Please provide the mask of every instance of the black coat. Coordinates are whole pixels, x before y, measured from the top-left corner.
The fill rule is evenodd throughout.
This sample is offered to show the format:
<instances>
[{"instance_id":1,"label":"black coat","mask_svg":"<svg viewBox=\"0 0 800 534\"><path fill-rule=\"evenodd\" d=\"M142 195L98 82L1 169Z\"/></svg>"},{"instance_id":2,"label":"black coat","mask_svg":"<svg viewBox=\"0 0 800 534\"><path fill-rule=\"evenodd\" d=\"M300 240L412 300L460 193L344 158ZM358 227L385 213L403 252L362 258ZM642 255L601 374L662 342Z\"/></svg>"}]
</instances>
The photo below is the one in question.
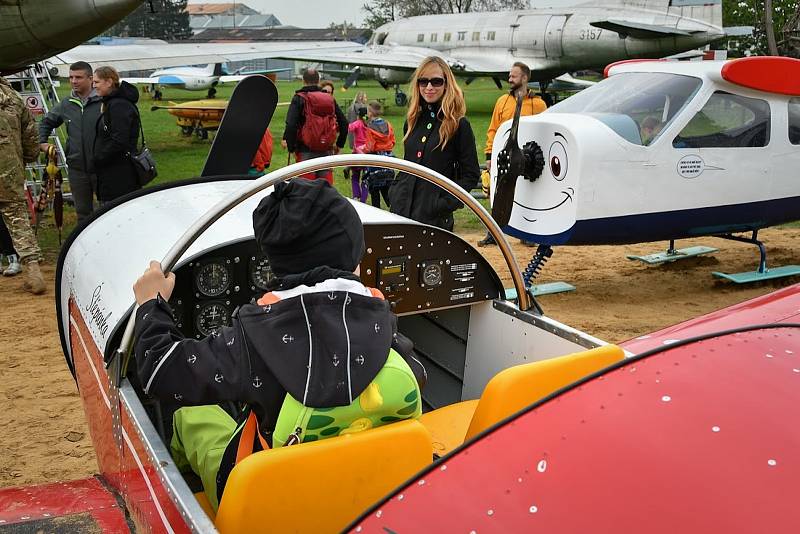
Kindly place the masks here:
<instances>
[{"instance_id":1,"label":"black coat","mask_svg":"<svg viewBox=\"0 0 800 534\"><path fill-rule=\"evenodd\" d=\"M200 405L228 401L248 404L257 417L261 434L269 443L287 393L306 406L317 407L345 406L362 393L385 364L390 348L394 348L407 362L423 386L425 371L413 356L413 344L397 330L397 319L386 300L343 291L309 292L268 305L247 304L238 308L233 317L233 324L201 340L185 338L175 324L171 308L160 296L144 303L137 309L135 353L139 377L146 393L182 405ZM226 449L218 475L218 496L234 464L241 430L241 426ZM335 353L361 355L339 367ZM343 322L343 305L347 305L347 322Z\"/></svg>"},{"instance_id":2,"label":"black coat","mask_svg":"<svg viewBox=\"0 0 800 534\"><path fill-rule=\"evenodd\" d=\"M301 143L298 138L298 134L304 122L304 106L305 100L296 93L321 91L321 88L317 86L305 86L296 92L291 101L288 109L285 121L285 129L283 137L287 144L287 148L289 152L305 152L309 149ZM334 99L336 119L338 131L336 146L343 148L346 142L348 134L348 124L347 119Z\"/></svg>"},{"instance_id":3,"label":"black coat","mask_svg":"<svg viewBox=\"0 0 800 534\"><path fill-rule=\"evenodd\" d=\"M103 98L103 111L96 124L96 136L94 146L94 165L98 180L98 199L102 201L110 201L140 188L130 155L136 152L140 125L140 121L136 103L139 97L138 90L132 85L123 81L118 89Z\"/></svg>"},{"instance_id":4,"label":"black coat","mask_svg":"<svg viewBox=\"0 0 800 534\"><path fill-rule=\"evenodd\" d=\"M468 191L477 185L480 175L480 170L475 143L475 138L470 124L466 117L461 118L456 132L444 148L437 146L440 142L439 129L441 123L438 104L432 105L425 103L413 130L404 142L404 159L421 164L451 179ZM449 230L453 228L453 212L464 205L457 199L434 184L414 177L406 173L399 173L388 193L392 212L426 224L434 225ZM408 129L405 124L404 132Z\"/></svg>"}]
</instances>

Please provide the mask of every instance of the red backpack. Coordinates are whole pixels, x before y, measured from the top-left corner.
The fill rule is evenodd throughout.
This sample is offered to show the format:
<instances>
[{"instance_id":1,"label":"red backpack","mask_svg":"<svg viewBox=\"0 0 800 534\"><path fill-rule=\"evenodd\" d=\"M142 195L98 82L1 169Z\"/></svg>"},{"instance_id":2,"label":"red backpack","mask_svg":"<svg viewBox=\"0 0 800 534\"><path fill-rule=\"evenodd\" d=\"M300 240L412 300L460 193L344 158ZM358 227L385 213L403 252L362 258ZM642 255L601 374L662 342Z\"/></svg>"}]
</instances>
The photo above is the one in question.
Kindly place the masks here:
<instances>
[{"instance_id":1,"label":"red backpack","mask_svg":"<svg viewBox=\"0 0 800 534\"><path fill-rule=\"evenodd\" d=\"M298 133L297 139L312 152L326 152L333 149L338 135L338 127L336 119L334 98L323 91L312 91L310 92L296 92L304 101L304 122Z\"/></svg>"}]
</instances>

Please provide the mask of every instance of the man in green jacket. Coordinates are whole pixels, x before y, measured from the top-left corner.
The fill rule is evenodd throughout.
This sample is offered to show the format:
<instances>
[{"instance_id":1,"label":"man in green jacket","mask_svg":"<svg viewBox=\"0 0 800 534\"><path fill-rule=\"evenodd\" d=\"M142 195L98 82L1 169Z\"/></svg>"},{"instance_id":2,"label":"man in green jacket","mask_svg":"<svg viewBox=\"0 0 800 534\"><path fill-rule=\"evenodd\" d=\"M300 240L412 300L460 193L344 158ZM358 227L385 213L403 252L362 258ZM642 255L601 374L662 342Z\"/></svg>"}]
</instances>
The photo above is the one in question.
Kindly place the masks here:
<instances>
[{"instance_id":1,"label":"man in green jacket","mask_svg":"<svg viewBox=\"0 0 800 534\"><path fill-rule=\"evenodd\" d=\"M93 197L97 190L97 179L93 166L93 147L96 134L96 125L101 113L101 99L94 91L92 82L93 72L89 64L81 61L70 65L69 78L72 91L70 97L62 100L47 113L39 125L39 142L42 151L46 151L49 137L54 128L66 123L67 135L66 158L69 171L69 181L77 215L78 223L88 217L94 209Z\"/></svg>"},{"instance_id":2,"label":"man in green jacket","mask_svg":"<svg viewBox=\"0 0 800 534\"><path fill-rule=\"evenodd\" d=\"M23 288L35 294L43 294L46 289L39 266L41 252L30 222L24 191L25 173L25 164L34 161L38 154L36 127L32 116L19 95L4 78L0 76L0 215L8 229L21 264L25 266L27 278Z\"/></svg>"}]
</instances>

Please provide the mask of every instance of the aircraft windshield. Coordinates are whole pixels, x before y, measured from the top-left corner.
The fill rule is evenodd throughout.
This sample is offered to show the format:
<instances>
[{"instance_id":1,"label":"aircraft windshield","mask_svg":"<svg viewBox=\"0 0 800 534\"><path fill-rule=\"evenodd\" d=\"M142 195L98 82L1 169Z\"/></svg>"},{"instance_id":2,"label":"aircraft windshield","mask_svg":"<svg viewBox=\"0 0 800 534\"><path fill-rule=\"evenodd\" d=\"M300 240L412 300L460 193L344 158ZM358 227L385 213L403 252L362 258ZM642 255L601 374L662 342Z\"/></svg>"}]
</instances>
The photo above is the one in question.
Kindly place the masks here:
<instances>
[{"instance_id":1,"label":"aircraft windshield","mask_svg":"<svg viewBox=\"0 0 800 534\"><path fill-rule=\"evenodd\" d=\"M690 101L702 84L701 79L695 77L664 73L625 73L612 76L603 82L586 89L552 107L548 112L579 113L591 115L605 124L626 140L634 144L648 146L658 137L659 133L667 127L686 103Z\"/></svg>"}]
</instances>

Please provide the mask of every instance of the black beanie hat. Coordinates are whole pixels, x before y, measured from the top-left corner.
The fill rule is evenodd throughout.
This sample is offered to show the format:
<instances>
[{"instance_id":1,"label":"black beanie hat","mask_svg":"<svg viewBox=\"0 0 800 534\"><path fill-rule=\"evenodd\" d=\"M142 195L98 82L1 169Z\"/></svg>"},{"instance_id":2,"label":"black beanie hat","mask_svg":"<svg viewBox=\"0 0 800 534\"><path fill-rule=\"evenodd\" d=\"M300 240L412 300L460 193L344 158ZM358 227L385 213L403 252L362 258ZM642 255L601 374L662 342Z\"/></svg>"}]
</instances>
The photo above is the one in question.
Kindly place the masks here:
<instances>
[{"instance_id":1,"label":"black beanie hat","mask_svg":"<svg viewBox=\"0 0 800 534\"><path fill-rule=\"evenodd\" d=\"M320 266L325 266L350 272L354 271L362 258L365 249L363 227L356 209L324 179L311 180L296 178L290 181L278 184L272 193L263 199L253 213L253 226L256 240L262 252L267 258L275 275L280 277L290 274L299 274Z\"/></svg>"}]
</instances>

